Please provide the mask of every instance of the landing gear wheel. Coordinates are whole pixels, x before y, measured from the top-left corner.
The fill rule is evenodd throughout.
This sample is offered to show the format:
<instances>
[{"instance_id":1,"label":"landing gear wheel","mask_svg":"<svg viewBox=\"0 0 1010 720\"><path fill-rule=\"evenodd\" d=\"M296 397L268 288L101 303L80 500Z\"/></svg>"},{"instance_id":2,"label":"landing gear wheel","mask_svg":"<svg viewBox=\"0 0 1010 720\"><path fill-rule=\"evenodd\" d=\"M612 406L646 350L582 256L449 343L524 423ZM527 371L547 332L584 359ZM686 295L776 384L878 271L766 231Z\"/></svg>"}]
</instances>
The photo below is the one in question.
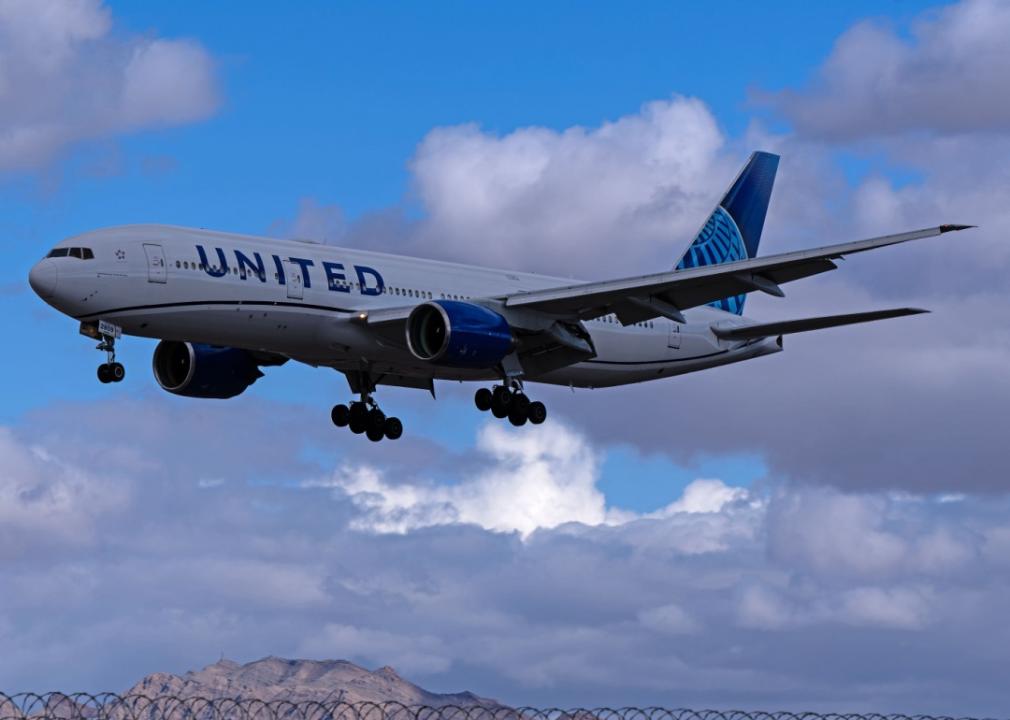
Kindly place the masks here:
<instances>
[{"instance_id":1,"label":"landing gear wheel","mask_svg":"<svg viewBox=\"0 0 1010 720\"><path fill-rule=\"evenodd\" d=\"M360 402L351 403L349 410L349 426L352 432L356 434L360 434L366 431L368 427L368 414L366 406Z\"/></svg>"},{"instance_id":2,"label":"landing gear wheel","mask_svg":"<svg viewBox=\"0 0 1010 720\"><path fill-rule=\"evenodd\" d=\"M525 409L514 407L509 410L508 416L509 422L514 426L518 427L526 424L528 418Z\"/></svg>"},{"instance_id":3,"label":"landing gear wheel","mask_svg":"<svg viewBox=\"0 0 1010 720\"><path fill-rule=\"evenodd\" d=\"M369 426L366 432L366 435L370 441L374 442L378 442L382 440L384 436L384 429L381 427L377 428Z\"/></svg>"},{"instance_id":4,"label":"landing gear wheel","mask_svg":"<svg viewBox=\"0 0 1010 720\"><path fill-rule=\"evenodd\" d=\"M104 384L112 383L112 376L109 364L103 363L97 367L97 376L99 381Z\"/></svg>"},{"instance_id":5,"label":"landing gear wheel","mask_svg":"<svg viewBox=\"0 0 1010 720\"><path fill-rule=\"evenodd\" d=\"M401 421L396 417L390 417L385 419L384 428L385 437L391 440L395 440L402 436L403 428Z\"/></svg>"},{"instance_id":6,"label":"landing gear wheel","mask_svg":"<svg viewBox=\"0 0 1010 720\"><path fill-rule=\"evenodd\" d=\"M542 424L546 419L547 413L545 405L539 401L534 401L529 404L526 413L530 422L536 425Z\"/></svg>"},{"instance_id":7,"label":"landing gear wheel","mask_svg":"<svg viewBox=\"0 0 1010 720\"><path fill-rule=\"evenodd\" d=\"M369 430L373 430L382 435L386 418L383 412L377 408L374 408L368 412L367 419L367 426Z\"/></svg>"},{"instance_id":8,"label":"landing gear wheel","mask_svg":"<svg viewBox=\"0 0 1010 720\"><path fill-rule=\"evenodd\" d=\"M492 394L492 399L491 412L497 418L504 418L508 416L509 411L513 398L513 394L506 388L502 386L494 387Z\"/></svg>"},{"instance_id":9,"label":"landing gear wheel","mask_svg":"<svg viewBox=\"0 0 1010 720\"><path fill-rule=\"evenodd\" d=\"M109 375L111 382L121 382L125 377L125 367L120 363L114 362L108 365L109 371Z\"/></svg>"},{"instance_id":10,"label":"landing gear wheel","mask_svg":"<svg viewBox=\"0 0 1010 720\"><path fill-rule=\"evenodd\" d=\"M528 397L522 393L514 393L509 408L510 414L514 411L520 413L525 416L531 403Z\"/></svg>"},{"instance_id":11,"label":"landing gear wheel","mask_svg":"<svg viewBox=\"0 0 1010 720\"><path fill-rule=\"evenodd\" d=\"M487 411L491 409L493 404L493 393L487 388L479 388L474 395L474 402L479 411Z\"/></svg>"},{"instance_id":12,"label":"landing gear wheel","mask_svg":"<svg viewBox=\"0 0 1010 720\"><path fill-rule=\"evenodd\" d=\"M331 419L334 425L338 427L345 427L349 424L351 412L347 406L343 404L339 404L334 406L331 412Z\"/></svg>"},{"instance_id":13,"label":"landing gear wheel","mask_svg":"<svg viewBox=\"0 0 1010 720\"><path fill-rule=\"evenodd\" d=\"M492 394L492 399L494 404L506 408L510 405L513 395L511 391L507 387L501 386L494 387Z\"/></svg>"}]
</instances>

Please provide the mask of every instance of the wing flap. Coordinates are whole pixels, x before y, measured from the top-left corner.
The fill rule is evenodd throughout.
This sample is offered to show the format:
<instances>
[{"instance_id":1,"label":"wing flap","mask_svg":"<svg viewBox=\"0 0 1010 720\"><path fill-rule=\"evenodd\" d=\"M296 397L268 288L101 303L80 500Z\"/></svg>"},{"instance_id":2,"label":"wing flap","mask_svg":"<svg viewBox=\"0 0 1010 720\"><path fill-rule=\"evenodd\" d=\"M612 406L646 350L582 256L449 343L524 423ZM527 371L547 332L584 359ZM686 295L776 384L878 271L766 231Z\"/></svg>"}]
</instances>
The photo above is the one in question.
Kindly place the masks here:
<instances>
[{"instance_id":1,"label":"wing flap","mask_svg":"<svg viewBox=\"0 0 1010 720\"><path fill-rule=\"evenodd\" d=\"M713 333L722 340L749 340L829 328L926 313L930 311L914 308L893 309L800 319L796 320L730 327L713 326Z\"/></svg>"}]
</instances>

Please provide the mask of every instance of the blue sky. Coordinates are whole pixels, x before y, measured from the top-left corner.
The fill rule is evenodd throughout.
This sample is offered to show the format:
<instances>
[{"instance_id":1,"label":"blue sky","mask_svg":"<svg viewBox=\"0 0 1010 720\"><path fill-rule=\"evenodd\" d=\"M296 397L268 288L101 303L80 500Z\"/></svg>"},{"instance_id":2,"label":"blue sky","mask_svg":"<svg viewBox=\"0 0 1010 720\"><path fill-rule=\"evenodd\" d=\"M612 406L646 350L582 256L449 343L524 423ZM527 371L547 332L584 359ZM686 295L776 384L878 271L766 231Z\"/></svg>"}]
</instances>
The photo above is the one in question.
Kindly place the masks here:
<instances>
[{"instance_id":1,"label":"blue sky","mask_svg":"<svg viewBox=\"0 0 1010 720\"><path fill-rule=\"evenodd\" d=\"M1002 2L694 3L296 3L141 3L53 0L47 16L26 0L0 5L0 228L7 253L0 277L10 336L0 405L0 571L12 581L0 600L0 645L25 649L0 659L0 689L121 689L153 670L181 672L227 655L243 661L266 655L344 657L375 667L390 663L425 686L545 704L659 704L996 713L1006 700L995 670L1010 660L1002 606L1010 580L1004 433L1010 401L1010 340L1002 310L1008 293L1010 103L1005 88L1010 12ZM219 404L160 393L149 371L153 341L128 338L120 347L128 378L115 388L96 383L93 344L27 289L27 270L58 239L97 227L134 222L162 222L328 242L577 276L627 275L669 266L748 152L758 147L784 156L761 251L772 252L948 222L980 223L972 236L891 250L789 288L789 299L752 298L747 313L773 319L901 305L930 307L931 316L791 338L780 356L641 387L589 392L537 387L552 413L542 435L487 425L471 406L470 388L441 384L438 402L410 390L383 390L382 403L404 419L408 435L396 444L364 445L328 426L328 408L348 393L335 372L289 366L274 369L239 399ZM69 573L81 590L70 608L55 600ZM473 641L499 651L474 658Z\"/></svg>"}]
</instances>

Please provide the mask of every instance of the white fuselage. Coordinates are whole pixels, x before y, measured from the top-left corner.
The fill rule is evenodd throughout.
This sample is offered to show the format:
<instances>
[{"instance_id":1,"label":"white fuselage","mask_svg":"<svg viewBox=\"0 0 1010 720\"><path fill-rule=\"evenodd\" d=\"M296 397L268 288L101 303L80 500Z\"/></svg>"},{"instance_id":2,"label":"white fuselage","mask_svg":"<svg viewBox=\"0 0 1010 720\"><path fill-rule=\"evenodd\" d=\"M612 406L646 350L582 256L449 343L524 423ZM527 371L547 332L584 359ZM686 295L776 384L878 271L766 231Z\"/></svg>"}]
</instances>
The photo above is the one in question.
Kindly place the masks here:
<instances>
[{"instance_id":1,"label":"white fuselage","mask_svg":"<svg viewBox=\"0 0 1010 720\"><path fill-rule=\"evenodd\" d=\"M44 260L32 270L33 285L50 305L81 321L109 321L130 335L228 346L284 356L316 366L355 371L365 363L375 372L434 379L476 380L497 378L495 369L463 369L440 366L418 359L402 347L387 343L357 319L361 312L413 306L430 300L459 299L478 302L516 293L572 284L566 279L314 244L159 225L134 225L99 230L67 239L56 247L89 248L93 258L55 257ZM613 316L584 322L596 349L596 357L526 380L583 387L601 387L645 381L705 369L778 351L781 346L773 338L745 343L720 341L710 329L716 324L744 324L741 318L707 306L688 311L684 325L662 318L624 327Z\"/></svg>"}]
</instances>

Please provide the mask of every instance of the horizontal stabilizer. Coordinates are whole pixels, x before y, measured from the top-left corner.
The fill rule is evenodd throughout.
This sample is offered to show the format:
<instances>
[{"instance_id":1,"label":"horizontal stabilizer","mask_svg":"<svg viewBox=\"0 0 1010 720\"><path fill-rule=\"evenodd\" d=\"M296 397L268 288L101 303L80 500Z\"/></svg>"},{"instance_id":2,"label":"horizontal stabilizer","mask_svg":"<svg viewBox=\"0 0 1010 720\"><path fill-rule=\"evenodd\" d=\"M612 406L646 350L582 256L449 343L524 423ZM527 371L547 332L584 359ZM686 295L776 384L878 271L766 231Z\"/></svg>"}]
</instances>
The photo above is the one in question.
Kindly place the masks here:
<instances>
[{"instance_id":1,"label":"horizontal stabilizer","mask_svg":"<svg viewBox=\"0 0 1010 720\"><path fill-rule=\"evenodd\" d=\"M735 327L713 327L713 331L721 340L747 340L822 329L925 313L930 311L914 308L900 308L894 309L801 319Z\"/></svg>"}]
</instances>

